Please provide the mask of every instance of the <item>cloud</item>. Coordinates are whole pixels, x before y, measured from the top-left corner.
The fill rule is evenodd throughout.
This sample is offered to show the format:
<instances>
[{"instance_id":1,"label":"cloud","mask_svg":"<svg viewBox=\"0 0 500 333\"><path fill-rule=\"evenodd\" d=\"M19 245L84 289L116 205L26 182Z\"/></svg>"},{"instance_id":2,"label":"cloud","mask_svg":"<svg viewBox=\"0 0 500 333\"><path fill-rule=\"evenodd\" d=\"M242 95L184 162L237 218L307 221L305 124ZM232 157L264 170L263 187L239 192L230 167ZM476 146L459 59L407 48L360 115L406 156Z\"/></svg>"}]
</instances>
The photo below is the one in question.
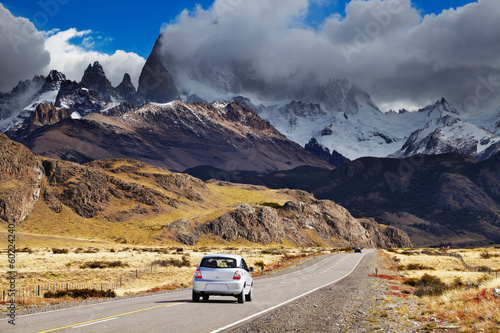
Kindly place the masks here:
<instances>
[{"instance_id":1,"label":"cloud","mask_svg":"<svg viewBox=\"0 0 500 333\"><path fill-rule=\"evenodd\" d=\"M113 85L117 86L122 80L124 73L129 73L135 86L137 87L139 75L146 60L134 53L118 50L111 55L93 50L94 40L94 33L90 30L79 31L73 28L65 31L54 30L50 31L37 31L33 23L28 19L14 16L0 3L0 74L0 91L6 92L11 90L20 80L31 79L35 75L47 75L53 68L65 74L68 79L80 81L87 66L95 61L99 61L103 67L106 75ZM75 43L80 40L79 44Z\"/></svg>"},{"instance_id":2,"label":"cloud","mask_svg":"<svg viewBox=\"0 0 500 333\"><path fill-rule=\"evenodd\" d=\"M50 64L46 67L46 72L55 69L65 74L70 80L80 81L84 72L88 65L97 61L102 65L107 77L111 82L113 86L117 86L122 80L124 73L129 73L137 89L139 75L145 63L145 59L134 53L118 50L112 55L92 50L93 42L93 34L91 30L79 31L73 28L63 31L58 31L49 36L45 42L46 49L50 51L51 60ZM75 41L81 39L81 43L78 46Z\"/></svg>"},{"instance_id":3,"label":"cloud","mask_svg":"<svg viewBox=\"0 0 500 333\"><path fill-rule=\"evenodd\" d=\"M216 0L209 9L197 8L194 12L185 11L179 15L176 21L164 26L162 31L165 60L178 77L179 83L189 90L189 78L208 83L219 82L218 90L237 93L241 90L253 90L257 83L265 83L283 95L283 90L296 92L327 83L328 78L348 78L370 94L375 102L383 108L422 107L444 97L464 110L472 112L500 106L500 29L493 29L500 21L500 7L497 0L481 0L456 9L446 10L437 15L424 15L407 0L381 0L351 1L346 5L345 16L333 13L317 28L310 27L306 19L309 9L316 0ZM230 85L220 84L221 78L229 79Z\"/></svg>"},{"instance_id":4,"label":"cloud","mask_svg":"<svg viewBox=\"0 0 500 333\"><path fill-rule=\"evenodd\" d=\"M0 3L0 91L6 92L11 90L20 80L31 79L35 75L43 74L42 69L50 62L50 54L45 50L44 43L44 37L38 32L33 24L25 18L15 17Z\"/></svg>"}]
</instances>

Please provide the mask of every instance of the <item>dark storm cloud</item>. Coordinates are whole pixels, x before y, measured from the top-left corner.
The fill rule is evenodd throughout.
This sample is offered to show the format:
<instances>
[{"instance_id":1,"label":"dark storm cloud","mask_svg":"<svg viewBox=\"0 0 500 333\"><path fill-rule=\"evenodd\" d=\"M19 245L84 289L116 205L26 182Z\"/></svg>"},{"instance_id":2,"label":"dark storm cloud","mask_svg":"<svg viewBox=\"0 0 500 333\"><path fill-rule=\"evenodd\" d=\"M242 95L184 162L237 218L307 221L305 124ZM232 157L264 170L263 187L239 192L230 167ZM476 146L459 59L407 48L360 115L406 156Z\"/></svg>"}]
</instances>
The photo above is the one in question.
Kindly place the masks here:
<instances>
[{"instance_id":1,"label":"dark storm cloud","mask_svg":"<svg viewBox=\"0 0 500 333\"><path fill-rule=\"evenodd\" d=\"M24 18L15 17L0 3L0 91L4 92L9 91L22 79L31 79L34 75L45 74L42 70L50 61L50 53L44 49L44 37L39 33L31 22Z\"/></svg>"},{"instance_id":2,"label":"dark storm cloud","mask_svg":"<svg viewBox=\"0 0 500 333\"><path fill-rule=\"evenodd\" d=\"M235 82L244 87L249 82L274 82L294 80L295 85L303 87L326 83L328 79L346 77L371 94L375 102L383 109L406 107L413 108L423 106L443 97L471 112L500 106L500 31L497 27L500 20L500 7L497 0L481 0L453 10L447 10L437 15L423 15L411 5L411 0L385 0L353 1L347 4L345 17L333 14L317 29L312 29L304 20L311 2L304 0L217 0L212 7L206 10L199 8L194 12L183 12L176 21L163 27L164 50L170 64L174 64L181 83L190 84L189 77L207 81L207 73L222 73L225 78L232 76Z\"/></svg>"}]
</instances>

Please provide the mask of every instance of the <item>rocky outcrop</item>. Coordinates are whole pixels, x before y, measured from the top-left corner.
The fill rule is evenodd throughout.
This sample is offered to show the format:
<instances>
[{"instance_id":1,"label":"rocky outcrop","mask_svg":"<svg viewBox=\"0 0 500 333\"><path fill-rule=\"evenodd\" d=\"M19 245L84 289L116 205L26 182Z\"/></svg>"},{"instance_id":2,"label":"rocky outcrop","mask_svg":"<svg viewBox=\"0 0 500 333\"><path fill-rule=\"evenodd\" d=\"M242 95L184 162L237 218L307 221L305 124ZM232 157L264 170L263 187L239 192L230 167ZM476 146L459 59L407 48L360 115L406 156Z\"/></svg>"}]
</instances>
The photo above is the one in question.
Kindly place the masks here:
<instances>
[{"instance_id":1,"label":"rocky outcrop","mask_svg":"<svg viewBox=\"0 0 500 333\"><path fill-rule=\"evenodd\" d=\"M350 160L337 152L335 149L331 154L329 149L323 145L319 144L315 138L311 138L309 142L305 146L306 150L323 159L336 167L340 166L349 162Z\"/></svg>"},{"instance_id":2,"label":"rocky outcrop","mask_svg":"<svg viewBox=\"0 0 500 333\"><path fill-rule=\"evenodd\" d=\"M83 166L78 164L65 161L51 160L44 160L43 165L49 187L46 197L50 199L50 203L56 212L60 206L59 202L70 208L79 215L86 218L91 218L104 211L109 207L111 197L132 199L134 201L148 206L150 211L157 212L161 212L161 202L175 207L179 201L169 197L156 190L144 187L132 182L127 182L109 175L100 169L89 166Z\"/></svg>"},{"instance_id":3,"label":"rocky outcrop","mask_svg":"<svg viewBox=\"0 0 500 333\"><path fill-rule=\"evenodd\" d=\"M399 229L394 227L382 225L378 223L372 219L358 219L367 232L369 236L378 246L386 248L396 247L397 248L407 248L412 247L412 243L409 237L406 233Z\"/></svg>"},{"instance_id":4,"label":"rocky outcrop","mask_svg":"<svg viewBox=\"0 0 500 333\"><path fill-rule=\"evenodd\" d=\"M194 245L201 236L207 234L212 234L226 241L231 242L241 239L263 244L289 242L297 246L324 246L347 247L351 246L370 247L412 247L409 237L399 229L382 226L372 220L368 221L355 219L346 209L329 200L316 200L309 195L310 203L305 203L301 201L289 201L282 207L277 209L267 206L244 204L239 204L230 212L194 228L189 221L183 220L176 221L167 226L164 231L163 238L171 238L188 245Z\"/></svg>"},{"instance_id":5,"label":"rocky outcrop","mask_svg":"<svg viewBox=\"0 0 500 333\"><path fill-rule=\"evenodd\" d=\"M81 82L83 84L88 88L95 91L99 94L100 99L107 102L114 101L118 100L119 98L116 93L110 82L107 78L103 69L99 62L95 61L93 65L89 64L82 77Z\"/></svg>"},{"instance_id":6,"label":"rocky outcrop","mask_svg":"<svg viewBox=\"0 0 500 333\"><path fill-rule=\"evenodd\" d=\"M0 219L9 223L18 223L24 219L32 210L40 195L44 174L41 160L33 153L28 149L22 145L9 140L6 135L0 132Z\"/></svg>"},{"instance_id":7,"label":"rocky outcrop","mask_svg":"<svg viewBox=\"0 0 500 333\"><path fill-rule=\"evenodd\" d=\"M84 84L75 82L75 81L66 80L61 83L61 87L56 97L55 106L59 108L65 108L77 112L82 116L90 113L99 112L106 103L100 98L98 93L93 90L87 88Z\"/></svg>"}]
</instances>

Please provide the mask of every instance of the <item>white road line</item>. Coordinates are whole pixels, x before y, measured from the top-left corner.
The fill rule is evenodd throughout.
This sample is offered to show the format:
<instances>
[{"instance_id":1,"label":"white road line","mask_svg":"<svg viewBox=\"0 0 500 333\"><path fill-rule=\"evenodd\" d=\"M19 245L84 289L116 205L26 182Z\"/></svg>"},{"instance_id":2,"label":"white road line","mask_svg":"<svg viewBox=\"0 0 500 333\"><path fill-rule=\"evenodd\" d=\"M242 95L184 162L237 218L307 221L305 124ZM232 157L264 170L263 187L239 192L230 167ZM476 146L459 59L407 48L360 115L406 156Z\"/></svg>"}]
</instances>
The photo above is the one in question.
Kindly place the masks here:
<instances>
[{"instance_id":1,"label":"white road line","mask_svg":"<svg viewBox=\"0 0 500 333\"><path fill-rule=\"evenodd\" d=\"M82 327L92 325L101 323L113 320L118 319L116 316L115 318L111 318L103 320L90 323L84 324L78 326L74 326L72 327L73 329Z\"/></svg>"},{"instance_id":2,"label":"white road line","mask_svg":"<svg viewBox=\"0 0 500 333\"><path fill-rule=\"evenodd\" d=\"M237 325L273 310L297 299L307 295L320 289L337 282L345 278L351 274L355 269L358 265L366 253L363 253L356 264L350 272L344 276L336 280L330 282L326 284L311 290L301 295L295 297L279 304L257 313L230 324L218 329L212 331L209 333L217 333Z\"/></svg>"}]
</instances>

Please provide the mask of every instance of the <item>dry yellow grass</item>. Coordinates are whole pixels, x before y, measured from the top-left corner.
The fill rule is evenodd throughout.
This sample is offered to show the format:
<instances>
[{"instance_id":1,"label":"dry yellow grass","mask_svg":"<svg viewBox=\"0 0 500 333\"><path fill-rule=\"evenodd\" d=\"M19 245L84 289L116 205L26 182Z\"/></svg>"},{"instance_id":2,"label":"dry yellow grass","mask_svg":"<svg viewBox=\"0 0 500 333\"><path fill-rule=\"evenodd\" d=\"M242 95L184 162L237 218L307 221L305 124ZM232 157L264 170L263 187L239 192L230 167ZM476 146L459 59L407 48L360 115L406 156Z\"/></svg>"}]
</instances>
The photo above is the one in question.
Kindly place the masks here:
<instances>
[{"instance_id":1,"label":"dry yellow grass","mask_svg":"<svg viewBox=\"0 0 500 333\"><path fill-rule=\"evenodd\" d=\"M467 271L457 258L422 254L420 250L411 249L405 251L387 252L393 260L398 261L399 265L418 264L434 269L420 270L399 270L400 274L406 278L419 278L426 274L436 276L449 285L461 282L464 287L456 287L437 297L426 296L422 298L424 306L420 315L431 315L441 320L445 320L453 325L460 326L460 332L498 332L500 325L500 297L494 297L493 288L500 288L500 273L498 273L499 279L494 275ZM496 247L451 250L447 252L456 252L462 255L467 264L473 266L486 266L496 270L500 268L497 255L500 255L500 248ZM403 252L413 253L405 256Z\"/></svg>"},{"instance_id":2,"label":"dry yellow grass","mask_svg":"<svg viewBox=\"0 0 500 333\"><path fill-rule=\"evenodd\" d=\"M182 248L182 251L177 248L120 247L116 246L107 247L102 243L93 243L96 247L86 248L66 248L69 253L61 254L54 254L51 248L31 248L31 253L21 252L16 254L16 269L18 273L16 281L16 288L32 288L39 285L56 284L65 284L99 288L100 285L107 285L111 283L117 283L122 279L123 285L115 289L118 295L122 295L126 293L137 292L169 285L190 286L194 270L203 256L208 253L238 253L243 255L250 266L257 267L256 263L263 263L267 266L282 261L283 255L278 252L274 254L263 254L266 250L262 248L253 248L240 246L236 244L226 247ZM129 267L104 268L100 269L81 268L82 264L96 261L105 262L121 262ZM189 259L190 267L180 267L151 265L151 262L174 259L180 261L185 256ZM0 261L0 271L8 271L8 261ZM0 290L8 289L7 280L3 278L0 282ZM302 250L296 249L283 249L283 253L297 254ZM55 238L46 244L60 245L65 243ZM98 252L95 253L85 253L90 250ZM135 279L137 270L139 278Z\"/></svg>"}]
</instances>

